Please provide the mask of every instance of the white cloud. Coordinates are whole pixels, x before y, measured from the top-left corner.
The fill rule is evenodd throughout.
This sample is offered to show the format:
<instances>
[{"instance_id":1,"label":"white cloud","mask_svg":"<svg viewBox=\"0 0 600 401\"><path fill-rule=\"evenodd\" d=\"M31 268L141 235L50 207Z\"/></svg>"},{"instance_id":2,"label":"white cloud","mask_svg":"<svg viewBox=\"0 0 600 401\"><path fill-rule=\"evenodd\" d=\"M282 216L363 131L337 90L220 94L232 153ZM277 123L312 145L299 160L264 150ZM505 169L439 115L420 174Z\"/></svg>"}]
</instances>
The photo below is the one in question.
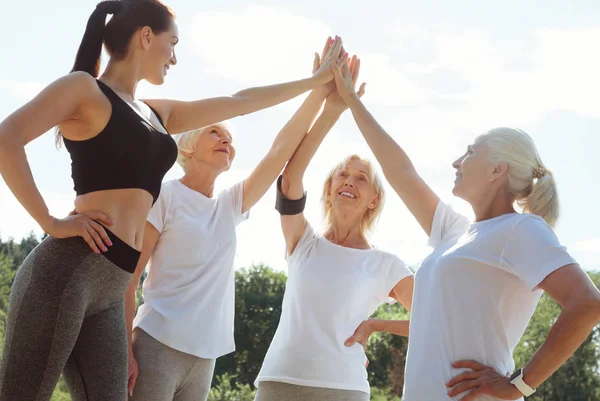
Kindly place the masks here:
<instances>
[{"instance_id":1,"label":"white cloud","mask_svg":"<svg viewBox=\"0 0 600 401\"><path fill-rule=\"evenodd\" d=\"M18 239L27 236L32 231L39 237L43 232L37 223L28 213L17 200L3 181L0 181L0 220L1 224L0 233L3 239L11 237ZM64 193L48 192L42 191L42 196L48 207L50 214L58 217L62 216L66 216L73 210L74 206L75 193Z\"/></svg>"},{"instance_id":2,"label":"white cloud","mask_svg":"<svg viewBox=\"0 0 600 401\"><path fill-rule=\"evenodd\" d=\"M593 269L597 270L600 269L600 238L591 238L584 240L577 241L572 247L568 247L572 250L572 254L575 258L581 265L585 269Z\"/></svg>"},{"instance_id":3,"label":"white cloud","mask_svg":"<svg viewBox=\"0 0 600 401\"><path fill-rule=\"evenodd\" d=\"M599 254L600 256L600 238L589 238L591 239L582 240L576 243L573 248L578 251L589 252L595 252Z\"/></svg>"},{"instance_id":4,"label":"white cloud","mask_svg":"<svg viewBox=\"0 0 600 401\"><path fill-rule=\"evenodd\" d=\"M250 85L267 84L310 76L314 52L320 52L327 37L332 31L327 25L319 20L295 15L285 8L254 5L241 9L208 11L195 14L192 24L192 32L187 36L198 39L190 44L190 49L201 57L205 72L223 78L227 78ZM219 40L207 38L206 32L216 32Z\"/></svg>"},{"instance_id":5,"label":"white cloud","mask_svg":"<svg viewBox=\"0 0 600 401\"><path fill-rule=\"evenodd\" d=\"M363 60L363 79L373 83L367 97L377 104L404 107L400 112L409 113L430 109L429 115L443 116L456 122L455 126L470 130L479 130L494 126L510 124L525 126L537 123L553 110L567 110L591 117L600 117L600 111L595 105L595 97L600 89L600 79L597 72L600 68L600 56L591 50L600 39L600 28L562 29L538 29L517 40L497 39L490 31L474 27L462 27L444 24L427 28L422 25L400 23L385 28L391 39L387 39L388 54L378 54L356 50ZM427 127L427 118L420 119Z\"/></svg>"},{"instance_id":6,"label":"white cloud","mask_svg":"<svg viewBox=\"0 0 600 401\"><path fill-rule=\"evenodd\" d=\"M0 80L0 89L7 91L10 95L27 101L31 99L37 95L46 85L42 83L33 81Z\"/></svg>"}]
</instances>

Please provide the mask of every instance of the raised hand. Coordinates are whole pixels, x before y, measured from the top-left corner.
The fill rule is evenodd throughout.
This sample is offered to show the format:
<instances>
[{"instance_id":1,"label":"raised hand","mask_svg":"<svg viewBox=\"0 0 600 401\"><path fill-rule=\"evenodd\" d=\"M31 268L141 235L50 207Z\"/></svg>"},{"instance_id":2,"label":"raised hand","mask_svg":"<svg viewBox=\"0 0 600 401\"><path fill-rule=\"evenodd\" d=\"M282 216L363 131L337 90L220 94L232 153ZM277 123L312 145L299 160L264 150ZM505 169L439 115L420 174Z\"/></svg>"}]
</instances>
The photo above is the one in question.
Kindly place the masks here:
<instances>
[{"instance_id":1,"label":"raised hand","mask_svg":"<svg viewBox=\"0 0 600 401\"><path fill-rule=\"evenodd\" d=\"M348 61L347 61L340 66L339 64L332 66L337 92L346 105L347 106L353 101L360 98L365 92L366 83L362 83L357 93L355 86L357 81L360 69L360 59L354 56Z\"/></svg>"},{"instance_id":2,"label":"raised hand","mask_svg":"<svg viewBox=\"0 0 600 401\"><path fill-rule=\"evenodd\" d=\"M502 375L495 370L476 361L470 360L458 361L451 366L458 369L463 368L472 369L456 376L449 381L446 385L450 389L448 395L452 397L459 395L467 391L472 391L460 400L462 401L473 401L482 395L487 395L499 400L517 400L523 396L515 386L510 383L509 377Z\"/></svg>"},{"instance_id":3,"label":"raised hand","mask_svg":"<svg viewBox=\"0 0 600 401\"><path fill-rule=\"evenodd\" d=\"M358 99L364 95L366 83L362 83L357 93L355 87L360 71L360 59L354 56L350 59L345 60L340 70L347 76L351 85L351 90ZM336 89L327 97L324 110L328 110L340 114L348 108L348 104L341 95L340 90L336 81L334 80ZM336 65L333 69L339 69Z\"/></svg>"},{"instance_id":4,"label":"raised hand","mask_svg":"<svg viewBox=\"0 0 600 401\"><path fill-rule=\"evenodd\" d=\"M331 69L333 66L337 66L339 60L347 57L344 51L341 37L337 36L334 38L336 39L328 38L325 45L321 56L317 63L318 54L315 54L315 59L313 65L313 77L315 77L322 86L329 82L333 81L333 74Z\"/></svg>"}]
</instances>

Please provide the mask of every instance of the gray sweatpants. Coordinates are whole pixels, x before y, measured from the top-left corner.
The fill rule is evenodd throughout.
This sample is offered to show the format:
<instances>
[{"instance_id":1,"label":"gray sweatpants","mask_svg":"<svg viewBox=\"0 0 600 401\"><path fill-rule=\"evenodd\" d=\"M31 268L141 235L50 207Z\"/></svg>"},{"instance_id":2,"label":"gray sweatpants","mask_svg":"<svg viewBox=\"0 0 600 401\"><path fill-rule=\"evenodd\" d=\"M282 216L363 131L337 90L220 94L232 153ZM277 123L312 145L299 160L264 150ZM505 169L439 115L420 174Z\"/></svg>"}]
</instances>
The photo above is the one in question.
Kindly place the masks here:
<instances>
[{"instance_id":1,"label":"gray sweatpants","mask_svg":"<svg viewBox=\"0 0 600 401\"><path fill-rule=\"evenodd\" d=\"M73 401L126 401L127 391L127 340L124 313L124 294L140 254L111 233L107 231L113 243L112 249L104 255L94 254L84 240L78 237L63 239L48 237L29 254L18 271L11 290L3 356L0 366L0 401L49 401L62 370Z\"/></svg>"},{"instance_id":2,"label":"gray sweatpants","mask_svg":"<svg viewBox=\"0 0 600 401\"><path fill-rule=\"evenodd\" d=\"M281 382L265 381L259 382L255 401L348 401L370 401L370 395L365 392L313 387L290 384Z\"/></svg>"},{"instance_id":3,"label":"gray sweatpants","mask_svg":"<svg viewBox=\"0 0 600 401\"><path fill-rule=\"evenodd\" d=\"M134 329L132 346L134 355L138 364L138 370L139 374L130 401L205 401L208 397L215 365L215 360L202 358L176 350L160 342L141 329Z\"/></svg>"}]
</instances>

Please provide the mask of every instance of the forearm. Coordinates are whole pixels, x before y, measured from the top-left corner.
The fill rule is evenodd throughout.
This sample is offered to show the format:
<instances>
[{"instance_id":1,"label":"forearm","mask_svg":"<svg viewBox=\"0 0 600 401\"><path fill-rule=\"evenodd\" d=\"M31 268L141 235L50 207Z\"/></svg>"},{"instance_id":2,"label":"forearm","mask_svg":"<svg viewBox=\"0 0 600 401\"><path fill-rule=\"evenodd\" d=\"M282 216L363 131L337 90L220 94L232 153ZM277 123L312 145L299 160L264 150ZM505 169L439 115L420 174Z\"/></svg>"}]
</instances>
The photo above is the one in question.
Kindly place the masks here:
<instances>
[{"instance_id":1,"label":"forearm","mask_svg":"<svg viewBox=\"0 0 600 401\"><path fill-rule=\"evenodd\" d=\"M367 109L360 99L356 98L349 106L356 123L365 140L382 167L387 176L387 172L392 172L395 176L405 170L414 171L414 167L410 159L403 149L398 144L381 126Z\"/></svg>"},{"instance_id":2,"label":"forearm","mask_svg":"<svg viewBox=\"0 0 600 401\"><path fill-rule=\"evenodd\" d=\"M128 343L128 347L129 355L132 355L132 341L133 321L135 316L136 306L136 296L137 284L139 281L139 277L136 281L134 276L129 284L125 294L125 312L127 333Z\"/></svg>"},{"instance_id":3,"label":"forearm","mask_svg":"<svg viewBox=\"0 0 600 401\"><path fill-rule=\"evenodd\" d=\"M291 199L297 199L303 196L303 190L302 179L307 168L314 155L325 137L335 124L341 115L336 112L330 112L325 110L318 118L288 163L283 173L284 180L287 182L288 191L284 195Z\"/></svg>"},{"instance_id":4,"label":"forearm","mask_svg":"<svg viewBox=\"0 0 600 401\"><path fill-rule=\"evenodd\" d=\"M537 388L546 380L561 366L567 361L587 337L598 322L599 318L597 309L586 305L582 305L577 307L563 309L557 320L552 327L546 339L543 344L524 368L523 373L523 379L530 387Z\"/></svg>"},{"instance_id":5,"label":"forearm","mask_svg":"<svg viewBox=\"0 0 600 401\"><path fill-rule=\"evenodd\" d=\"M370 319L369 321L374 332L384 332L401 336L408 337L409 335L409 325L410 321L406 320L388 320L374 319Z\"/></svg>"},{"instance_id":6,"label":"forearm","mask_svg":"<svg viewBox=\"0 0 600 401\"><path fill-rule=\"evenodd\" d=\"M244 89L234 94L233 97L242 100L243 107L240 110L240 114L247 114L277 105L294 98L320 85L315 77L273 85Z\"/></svg>"},{"instance_id":7,"label":"forearm","mask_svg":"<svg viewBox=\"0 0 600 401\"><path fill-rule=\"evenodd\" d=\"M0 172L6 184L20 203L42 228L47 233L54 218L49 213L49 212L44 200L36 186L33 177L25 152L24 145L18 136L4 133L0 133Z\"/></svg>"},{"instance_id":8,"label":"forearm","mask_svg":"<svg viewBox=\"0 0 600 401\"><path fill-rule=\"evenodd\" d=\"M325 99L323 92L318 90L313 90L308 96L298 110L285 125L274 140L270 154L275 154L281 163L282 161L282 169L284 163L290 160L311 127Z\"/></svg>"}]
</instances>

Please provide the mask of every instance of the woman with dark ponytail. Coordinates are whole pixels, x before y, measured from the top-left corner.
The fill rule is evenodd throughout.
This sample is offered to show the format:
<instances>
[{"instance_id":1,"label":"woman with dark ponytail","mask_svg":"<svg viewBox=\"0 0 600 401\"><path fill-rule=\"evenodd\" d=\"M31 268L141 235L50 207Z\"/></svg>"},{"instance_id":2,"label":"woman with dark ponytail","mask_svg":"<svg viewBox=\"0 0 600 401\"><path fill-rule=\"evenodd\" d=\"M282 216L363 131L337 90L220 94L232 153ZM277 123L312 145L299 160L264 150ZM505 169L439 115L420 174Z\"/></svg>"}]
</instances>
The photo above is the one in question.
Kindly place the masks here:
<instances>
[{"instance_id":1,"label":"woman with dark ponytail","mask_svg":"<svg viewBox=\"0 0 600 401\"><path fill-rule=\"evenodd\" d=\"M177 158L177 146L169 134L177 134L276 105L329 82L334 77L329 69L320 69L309 78L267 87L246 89L230 96L194 101L155 100L141 101L135 98L136 85L143 79L155 85L162 84L168 71L177 61L174 50L179 38L174 12L158 0L125 0L99 2L90 18L71 73L52 83L33 99L0 123L0 173L15 196L49 236L30 254L19 269L12 287L0 373L0 401L49 400L62 371L73 400L127 400L127 337L124 310L124 294L140 256L146 219L160 192L162 179ZM51 216L34 182L24 149L25 145L56 126L58 141L63 142L72 159L72 175L76 192L75 211L65 218ZM98 79L102 45L111 57L104 72Z\"/></svg>"}]
</instances>

